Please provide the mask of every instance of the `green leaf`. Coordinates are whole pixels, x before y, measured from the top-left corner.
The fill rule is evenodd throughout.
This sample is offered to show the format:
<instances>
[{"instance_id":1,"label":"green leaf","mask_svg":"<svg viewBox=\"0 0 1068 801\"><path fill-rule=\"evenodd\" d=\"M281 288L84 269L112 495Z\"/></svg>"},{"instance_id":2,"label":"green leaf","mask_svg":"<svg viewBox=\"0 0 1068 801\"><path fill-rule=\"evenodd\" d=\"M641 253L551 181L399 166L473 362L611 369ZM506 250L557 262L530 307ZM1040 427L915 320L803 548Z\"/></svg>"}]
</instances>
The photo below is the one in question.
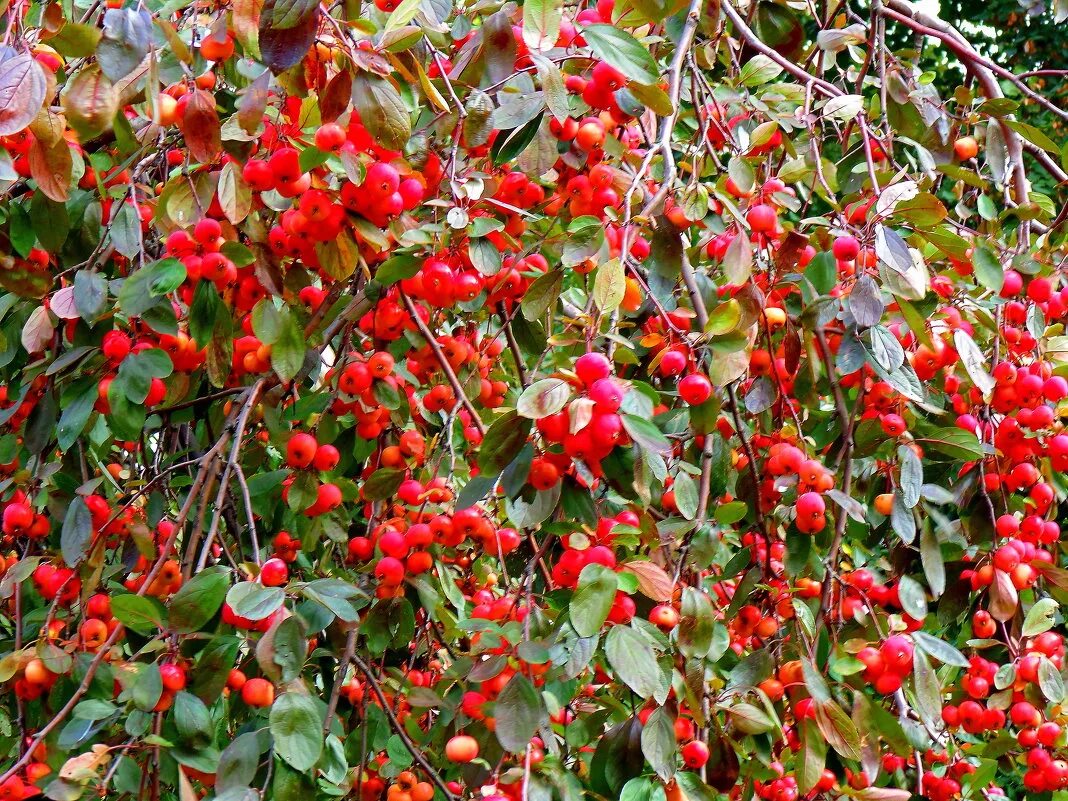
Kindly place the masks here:
<instances>
[{"instance_id":1,"label":"green leaf","mask_svg":"<svg viewBox=\"0 0 1068 801\"><path fill-rule=\"evenodd\" d=\"M162 611L158 602L148 598L130 593L124 593L113 596L111 602L111 612L123 625L144 636L150 636L155 634L164 627Z\"/></svg>"},{"instance_id":2,"label":"green leaf","mask_svg":"<svg viewBox=\"0 0 1068 801\"><path fill-rule=\"evenodd\" d=\"M478 464L480 471L485 474L494 475L501 473L516 456L526 442L532 426L532 421L519 415L515 410L509 410L492 423L487 431L478 453Z\"/></svg>"},{"instance_id":3,"label":"green leaf","mask_svg":"<svg viewBox=\"0 0 1068 801\"><path fill-rule=\"evenodd\" d=\"M131 691L132 699L136 707L144 711L150 711L158 703L163 691L162 677L158 665L154 663L140 663Z\"/></svg>"},{"instance_id":4,"label":"green leaf","mask_svg":"<svg viewBox=\"0 0 1068 801\"><path fill-rule=\"evenodd\" d=\"M61 547L64 560L68 566L74 567L84 558L91 542L93 533L92 517L85 501L81 496L75 496L68 507L63 521L61 533Z\"/></svg>"},{"instance_id":5,"label":"green leaf","mask_svg":"<svg viewBox=\"0 0 1068 801\"><path fill-rule=\"evenodd\" d=\"M256 621L265 619L282 606L285 599L285 590L280 587L266 587L256 582L248 581L242 581L232 586L226 594L225 599L236 615Z\"/></svg>"},{"instance_id":6,"label":"green leaf","mask_svg":"<svg viewBox=\"0 0 1068 801\"><path fill-rule=\"evenodd\" d=\"M569 618L577 634L581 637L591 637L599 633L607 618L613 605L618 585L617 573L602 565L594 563L585 566L580 573L576 589L569 604Z\"/></svg>"},{"instance_id":7,"label":"green leaf","mask_svg":"<svg viewBox=\"0 0 1068 801\"><path fill-rule=\"evenodd\" d=\"M688 473L681 471L676 474L672 487L674 491L675 501L680 514L688 520L694 520L697 514L699 500L698 489L695 481Z\"/></svg>"},{"instance_id":8,"label":"green leaf","mask_svg":"<svg viewBox=\"0 0 1068 801\"><path fill-rule=\"evenodd\" d=\"M662 679L660 668L656 660L654 651L644 636L629 626L618 625L612 627L606 638L605 651L609 663L620 679L641 698L651 698L660 691Z\"/></svg>"},{"instance_id":9,"label":"green leaf","mask_svg":"<svg viewBox=\"0 0 1068 801\"><path fill-rule=\"evenodd\" d=\"M594 280L593 297L595 303L602 312L610 312L619 307L625 295L626 286L623 263L617 258L613 258L601 264L597 269Z\"/></svg>"},{"instance_id":10,"label":"green leaf","mask_svg":"<svg viewBox=\"0 0 1068 801\"><path fill-rule=\"evenodd\" d=\"M739 73L739 80L744 86L753 87L769 83L782 73L783 68L769 57L758 53L749 58Z\"/></svg>"},{"instance_id":11,"label":"green leaf","mask_svg":"<svg viewBox=\"0 0 1068 801\"><path fill-rule=\"evenodd\" d=\"M361 121L374 139L382 146L391 150L402 150L411 136L411 119L400 94L391 82L371 72L360 71L355 73L352 84L352 99Z\"/></svg>"},{"instance_id":12,"label":"green leaf","mask_svg":"<svg viewBox=\"0 0 1068 801\"><path fill-rule=\"evenodd\" d=\"M681 616L678 628L679 636L679 648L682 654L689 658L702 658L707 655L712 645L715 623L712 604L708 596L694 587L683 587L681 603Z\"/></svg>"},{"instance_id":13,"label":"green leaf","mask_svg":"<svg viewBox=\"0 0 1068 801\"><path fill-rule=\"evenodd\" d=\"M650 420L630 414L622 414L623 425L629 436L641 447L662 454L670 454L672 448L671 443L655 424Z\"/></svg>"},{"instance_id":14,"label":"green leaf","mask_svg":"<svg viewBox=\"0 0 1068 801\"><path fill-rule=\"evenodd\" d=\"M641 743L642 751L646 759L660 778L665 781L669 781L676 771L677 741L674 729L674 722L665 707L657 707L646 721L641 734Z\"/></svg>"},{"instance_id":15,"label":"green leaf","mask_svg":"<svg viewBox=\"0 0 1068 801\"><path fill-rule=\"evenodd\" d=\"M897 448L900 472L900 486L903 503L907 509L912 509L919 503L923 481L923 465L916 453L910 447L903 445Z\"/></svg>"},{"instance_id":16,"label":"green leaf","mask_svg":"<svg viewBox=\"0 0 1068 801\"><path fill-rule=\"evenodd\" d=\"M623 30L607 24L595 24L582 27L583 37L596 56L624 74L628 78L643 84L654 84L659 81L660 73L655 60L646 47L640 43L630 34Z\"/></svg>"},{"instance_id":17,"label":"green leaf","mask_svg":"<svg viewBox=\"0 0 1068 801\"><path fill-rule=\"evenodd\" d=\"M926 451L933 450L950 457L956 461L973 461L983 456L983 448L976 435L972 432L957 428L946 428L934 431L927 436L916 440Z\"/></svg>"},{"instance_id":18,"label":"green leaf","mask_svg":"<svg viewBox=\"0 0 1068 801\"><path fill-rule=\"evenodd\" d=\"M916 701L916 708L922 719L931 725L940 719L942 705L942 693L937 675L923 652L915 652L914 657L914 686Z\"/></svg>"},{"instance_id":19,"label":"green leaf","mask_svg":"<svg viewBox=\"0 0 1068 801\"><path fill-rule=\"evenodd\" d=\"M522 416L534 420L542 419L558 412L563 409L571 395L571 386L563 380L558 378L547 378L535 382L524 390L517 403L517 413Z\"/></svg>"},{"instance_id":20,"label":"green leaf","mask_svg":"<svg viewBox=\"0 0 1068 801\"><path fill-rule=\"evenodd\" d=\"M1042 657L1038 669L1039 686L1042 693L1050 702L1058 704L1065 698L1065 687L1064 680L1054 664L1048 658Z\"/></svg>"},{"instance_id":21,"label":"green leaf","mask_svg":"<svg viewBox=\"0 0 1068 801\"><path fill-rule=\"evenodd\" d=\"M218 798L230 790L248 788L254 779L257 771L261 751L259 735L255 732L247 732L235 738L221 753L216 778L215 788Z\"/></svg>"},{"instance_id":22,"label":"green leaf","mask_svg":"<svg viewBox=\"0 0 1068 801\"><path fill-rule=\"evenodd\" d=\"M548 714L541 695L526 676L517 672L505 686L498 697L494 706L495 730L497 738L504 749L513 753L523 753L540 726L548 722Z\"/></svg>"},{"instance_id":23,"label":"green leaf","mask_svg":"<svg viewBox=\"0 0 1068 801\"><path fill-rule=\"evenodd\" d=\"M826 738L829 745L844 758L857 761L861 760L860 745L860 737L855 725L837 703L832 700L815 704L816 720L819 728Z\"/></svg>"},{"instance_id":24,"label":"green leaf","mask_svg":"<svg viewBox=\"0 0 1068 801\"><path fill-rule=\"evenodd\" d=\"M66 451L70 449L81 435L94 410L95 404L98 398L98 390L96 382L88 381L78 395L64 408L57 425L57 443L61 451Z\"/></svg>"},{"instance_id":25,"label":"green leaf","mask_svg":"<svg viewBox=\"0 0 1068 801\"><path fill-rule=\"evenodd\" d=\"M920 631L911 633L915 644L931 656L946 664L965 668L969 667L969 660L960 651L947 641Z\"/></svg>"},{"instance_id":26,"label":"green leaf","mask_svg":"<svg viewBox=\"0 0 1068 801\"><path fill-rule=\"evenodd\" d=\"M545 51L554 47L559 34L563 8L563 0L526 0L522 7L522 28L524 41L531 50L538 51Z\"/></svg>"},{"instance_id":27,"label":"green leaf","mask_svg":"<svg viewBox=\"0 0 1068 801\"><path fill-rule=\"evenodd\" d=\"M173 371L173 365L167 353L157 347L129 354L120 365L116 379L121 382L128 400L135 404L143 404L150 391L152 379L169 377Z\"/></svg>"},{"instance_id":28,"label":"green leaf","mask_svg":"<svg viewBox=\"0 0 1068 801\"><path fill-rule=\"evenodd\" d=\"M924 525L920 534L920 543L921 561L931 594L936 599L941 596L945 589L946 578L944 562L941 551L941 545L932 525Z\"/></svg>"},{"instance_id":29,"label":"green leaf","mask_svg":"<svg viewBox=\"0 0 1068 801\"><path fill-rule=\"evenodd\" d=\"M422 266L423 260L409 254L396 254L379 265L375 273L375 281L383 285L388 286L401 280L410 278L417 274Z\"/></svg>"},{"instance_id":30,"label":"green leaf","mask_svg":"<svg viewBox=\"0 0 1068 801\"><path fill-rule=\"evenodd\" d=\"M289 307L283 307L279 315L277 340L272 344L271 359L271 365L278 377L284 381L289 381L296 377L303 364L307 345L304 335L303 328Z\"/></svg>"},{"instance_id":31,"label":"green leaf","mask_svg":"<svg viewBox=\"0 0 1068 801\"><path fill-rule=\"evenodd\" d=\"M771 731L776 725L765 711L749 703L740 703L732 706L728 710L732 724L740 731L747 734L758 734Z\"/></svg>"},{"instance_id":32,"label":"green leaf","mask_svg":"<svg viewBox=\"0 0 1068 801\"><path fill-rule=\"evenodd\" d=\"M177 633L189 633L201 630L215 615L221 606L229 588L232 572L230 568L216 564L197 573L172 596L169 603L168 618L168 628Z\"/></svg>"},{"instance_id":33,"label":"green leaf","mask_svg":"<svg viewBox=\"0 0 1068 801\"><path fill-rule=\"evenodd\" d=\"M551 307L555 305L559 297L563 281L563 273L558 270L553 270L538 277L529 287L525 293L521 302L521 309L524 318L530 321L537 320Z\"/></svg>"},{"instance_id":34,"label":"green leaf","mask_svg":"<svg viewBox=\"0 0 1068 801\"><path fill-rule=\"evenodd\" d=\"M570 222L567 229L567 236L564 242L562 256L562 264L566 267L571 267L581 263L597 254L605 241L603 224L598 218L588 215L578 217Z\"/></svg>"},{"instance_id":35,"label":"green leaf","mask_svg":"<svg viewBox=\"0 0 1068 801\"><path fill-rule=\"evenodd\" d=\"M801 747L796 769L798 789L801 793L806 794L812 790L821 777L825 764L827 744L815 721L809 720L802 720L800 724L801 732Z\"/></svg>"},{"instance_id":36,"label":"green leaf","mask_svg":"<svg viewBox=\"0 0 1068 801\"><path fill-rule=\"evenodd\" d=\"M269 718L276 753L295 770L303 772L314 768L323 750L324 740L322 729L323 721L316 703L308 694L290 691L282 694L272 705Z\"/></svg>"},{"instance_id":37,"label":"green leaf","mask_svg":"<svg viewBox=\"0 0 1068 801\"><path fill-rule=\"evenodd\" d=\"M1021 634L1024 637L1032 637L1049 630L1055 625L1055 615L1060 605L1052 598L1047 597L1038 600L1028 611L1023 626Z\"/></svg>"},{"instance_id":38,"label":"green leaf","mask_svg":"<svg viewBox=\"0 0 1068 801\"><path fill-rule=\"evenodd\" d=\"M191 693L182 691L175 696L174 703L174 722L180 737L186 741L192 741L191 745L202 747L211 743L212 739L212 723L207 707L201 700Z\"/></svg>"},{"instance_id":39,"label":"green leaf","mask_svg":"<svg viewBox=\"0 0 1068 801\"><path fill-rule=\"evenodd\" d=\"M118 303L123 313L130 317L139 316L155 305L159 298L176 290L186 279L186 267L180 260L169 258L154 263L135 271L131 276L124 280L117 296Z\"/></svg>"},{"instance_id":40,"label":"green leaf","mask_svg":"<svg viewBox=\"0 0 1068 801\"><path fill-rule=\"evenodd\" d=\"M995 293L1000 292L1004 283L1004 269L998 257L989 246L981 242L977 242L972 257L975 275L981 285Z\"/></svg>"},{"instance_id":41,"label":"green leaf","mask_svg":"<svg viewBox=\"0 0 1068 801\"><path fill-rule=\"evenodd\" d=\"M917 620L921 620L927 615L927 604L926 593L921 585L914 579L907 575L901 577L899 581L898 592L901 604L904 611Z\"/></svg>"},{"instance_id":42,"label":"green leaf","mask_svg":"<svg viewBox=\"0 0 1068 801\"><path fill-rule=\"evenodd\" d=\"M405 470L394 468L380 468L370 475L363 486L363 497L370 501L384 500L393 496L407 475Z\"/></svg>"}]
</instances>

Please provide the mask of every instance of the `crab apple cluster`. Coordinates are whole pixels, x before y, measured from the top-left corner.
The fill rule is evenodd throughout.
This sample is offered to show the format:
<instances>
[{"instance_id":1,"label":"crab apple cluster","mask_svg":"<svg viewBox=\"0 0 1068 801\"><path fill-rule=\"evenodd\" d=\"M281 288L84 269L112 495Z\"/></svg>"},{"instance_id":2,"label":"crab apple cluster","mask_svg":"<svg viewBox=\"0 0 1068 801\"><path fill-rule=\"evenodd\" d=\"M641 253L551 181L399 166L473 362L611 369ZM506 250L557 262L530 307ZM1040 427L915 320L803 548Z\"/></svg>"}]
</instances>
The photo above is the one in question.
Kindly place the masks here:
<instances>
[{"instance_id":1,"label":"crab apple cluster","mask_svg":"<svg viewBox=\"0 0 1068 801\"><path fill-rule=\"evenodd\" d=\"M4 505L1 520L4 541L10 544L17 538L26 538L40 540L47 537L51 530L51 525L47 515L36 512L30 504L27 494L18 488L12 495L9 501Z\"/></svg>"},{"instance_id":2,"label":"crab apple cluster","mask_svg":"<svg viewBox=\"0 0 1068 801\"><path fill-rule=\"evenodd\" d=\"M800 796L796 776L786 773L784 766L778 762L773 762L769 767L777 776L769 781L754 781L754 790L758 797L766 801L797 801ZM818 792L826 792L834 787L835 780L832 772L824 771L819 780L814 790Z\"/></svg>"},{"instance_id":3,"label":"crab apple cluster","mask_svg":"<svg viewBox=\"0 0 1068 801\"><path fill-rule=\"evenodd\" d=\"M505 345L500 338L480 337L476 332L458 331L450 335L435 336L435 347L428 343L407 353L406 367L410 373L418 378L426 390L419 400L423 410L433 416L442 411L451 412L456 408L458 400L452 387L444 373L444 367L438 356L455 372L462 371L479 376L478 394L471 399L484 408L496 408L502 405L509 388L506 382L495 378L493 374ZM465 422L464 435L467 441L477 441L478 431L471 426L469 416ZM422 418L422 413L413 405L413 414ZM414 400L415 391L413 387L410 393Z\"/></svg>"},{"instance_id":4,"label":"crab apple cluster","mask_svg":"<svg viewBox=\"0 0 1068 801\"><path fill-rule=\"evenodd\" d=\"M22 386L23 390L14 397L16 386L0 385L0 407L6 420L4 426L15 432L25 424L43 397L47 388L47 378L41 374ZM18 462L14 461L8 464L0 465L0 473L8 474L18 467Z\"/></svg>"},{"instance_id":5,"label":"crab apple cluster","mask_svg":"<svg viewBox=\"0 0 1068 801\"><path fill-rule=\"evenodd\" d=\"M1064 745L1063 728L1058 721L1046 718L1045 705L1031 702L1040 693L1040 671L1044 662L1057 671L1063 663L1065 648L1063 636L1054 632L1045 632L1030 639L1025 646L1025 652L1008 665L1012 668L1004 682L1001 675L1004 671L998 664L977 656L969 659L969 667L960 686L966 698L943 706L942 718L946 725L974 735L1004 729L1009 723L1017 729L1016 738L1020 746L1028 750L1027 763L1030 769L1024 777L1025 784L1033 793L1062 787L1056 773L1042 777L1044 768L1049 765L1058 749ZM996 689L999 695L1008 694L1008 706L991 698Z\"/></svg>"},{"instance_id":6,"label":"crab apple cluster","mask_svg":"<svg viewBox=\"0 0 1068 801\"><path fill-rule=\"evenodd\" d=\"M598 564L611 570L617 569L617 559L613 548L616 535L613 530L620 525L633 527L638 525L639 519L633 512L623 511L613 518L600 518L595 530L582 538L582 542L577 542L579 538L568 535L562 538L563 548L552 569L552 577L555 584L562 587L574 588L577 584L581 573L587 565ZM625 614L628 609L631 618L635 612L633 603L617 594L614 607L621 607L617 612Z\"/></svg>"},{"instance_id":7,"label":"crab apple cluster","mask_svg":"<svg viewBox=\"0 0 1068 801\"><path fill-rule=\"evenodd\" d=\"M275 695L275 685L266 678L258 677L248 677L242 669L234 668L228 673L224 692L231 695L235 694L239 695L243 703L252 708L268 708L274 703ZM248 626L241 626L245 628L253 628Z\"/></svg>"},{"instance_id":8,"label":"crab apple cluster","mask_svg":"<svg viewBox=\"0 0 1068 801\"><path fill-rule=\"evenodd\" d=\"M815 534L825 529L827 505L823 494L835 487L834 475L818 459L808 458L803 450L790 442L784 441L773 442L768 438L755 439L753 444L762 449L766 448L766 457L764 465L765 478L761 486L761 499L763 507L770 512L782 497L777 481L784 477L795 478L794 523L799 531L809 534Z\"/></svg>"},{"instance_id":9,"label":"crab apple cluster","mask_svg":"<svg viewBox=\"0 0 1068 801\"><path fill-rule=\"evenodd\" d=\"M865 681L871 682L879 694L891 694L900 689L904 678L910 675L913 669L914 645L907 635L894 634L884 639L878 648L867 646L857 653L856 657L865 667L863 674Z\"/></svg>"},{"instance_id":10,"label":"crab apple cluster","mask_svg":"<svg viewBox=\"0 0 1068 801\"><path fill-rule=\"evenodd\" d=\"M449 504L454 498L444 479L436 478L424 484L416 479L405 479L395 493L399 502L393 506L394 515L372 529L367 536L357 536L350 539L348 545L348 559L358 563L373 562L377 596L386 598L404 595L404 578L425 573L433 567L435 557L466 569L479 553L495 554L499 559L515 550L520 544L519 534L513 528L497 526L480 508L473 506L452 511L425 508L430 505L437 507Z\"/></svg>"},{"instance_id":11,"label":"crab apple cluster","mask_svg":"<svg viewBox=\"0 0 1068 801\"><path fill-rule=\"evenodd\" d=\"M268 293L258 279L252 265L239 267L223 252L226 245L236 239L236 235L220 210L217 217L205 216L195 224L191 232L179 229L170 234L165 244L167 254L183 263L186 270L186 278L178 293L185 304L192 305L198 285L203 281L212 283L219 293L225 293L231 298L234 308L246 312L250 311Z\"/></svg>"},{"instance_id":12,"label":"crab apple cluster","mask_svg":"<svg viewBox=\"0 0 1068 801\"><path fill-rule=\"evenodd\" d=\"M567 407L537 420L536 427L547 448L540 464L551 464L559 470L564 465L559 456L584 464L594 476L602 475L601 462L617 445L622 445L629 441L620 412L629 387L613 374L612 365L603 354L592 352L580 356L574 364L579 387L585 394ZM547 484L552 472L539 467L539 477Z\"/></svg>"},{"instance_id":13,"label":"crab apple cluster","mask_svg":"<svg viewBox=\"0 0 1068 801\"><path fill-rule=\"evenodd\" d=\"M315 517L327 514L340 507L344 499L342 491L334 482L316 480L314 473L330 473L339 465L340 453L332 444L318 442L314 434L299 431L292 433L286 443L284 463L294 471L283 481L282 498L287 501L297 485L302 493L313 493L314 497L301 507L306 517ZM297 484L298 479L308 478L307 485Z\"/></svg>"}]
</instances>

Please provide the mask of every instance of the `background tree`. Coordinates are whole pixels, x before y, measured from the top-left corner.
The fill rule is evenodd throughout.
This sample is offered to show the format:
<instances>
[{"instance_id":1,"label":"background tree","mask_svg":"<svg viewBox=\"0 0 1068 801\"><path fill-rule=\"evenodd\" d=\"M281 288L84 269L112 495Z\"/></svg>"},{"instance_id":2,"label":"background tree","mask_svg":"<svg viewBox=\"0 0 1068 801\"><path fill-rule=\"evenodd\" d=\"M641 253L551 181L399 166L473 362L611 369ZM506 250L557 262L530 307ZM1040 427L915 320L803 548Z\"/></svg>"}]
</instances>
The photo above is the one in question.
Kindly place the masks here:
<instances>
[{"instance_id":1,"label":"background tree","mask_svg":"<svg viewBox=\"0 0 1068 801\"><path fill-rule=\"evenodd\" d=\"M940 17L900 0L816 2L479 0L158 2L13 0L4 6L0 69L0 244L0 798L284 799L711 801L715 799L1061 799L1066 791L1063 502L1068 494L1068 287L1064 281L1068 217L1060 6L1011 20L1000 5L945 7Z\"/></svg>"}]
</instances>

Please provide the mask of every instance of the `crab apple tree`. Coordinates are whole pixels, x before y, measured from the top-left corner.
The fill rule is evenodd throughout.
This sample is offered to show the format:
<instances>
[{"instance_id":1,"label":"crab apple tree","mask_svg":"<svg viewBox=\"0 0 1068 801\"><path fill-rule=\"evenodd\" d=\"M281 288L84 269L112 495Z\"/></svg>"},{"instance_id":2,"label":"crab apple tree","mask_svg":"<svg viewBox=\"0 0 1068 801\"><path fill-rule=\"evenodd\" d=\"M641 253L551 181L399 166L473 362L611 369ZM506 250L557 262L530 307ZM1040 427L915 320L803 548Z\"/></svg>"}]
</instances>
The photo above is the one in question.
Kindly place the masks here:
<instances>
[{"instance_id":1,"label":"crab apple tree","mask_svg":"<svg viewBox=\"0 0 1068 801\"><path fill-rule=\"evenodd\" d=\"M1003 35L902 0L807 3L778 0L256 0L8 0L0 9L0 800L275 801L346 798L362 801L838 801L1068 799L1068 703L1065 681L1068 489L1068 165L1062 68L1013 72L988 43ZM1026 20L1064 24L1064 1L1027 6Z\"/></svg>"}]
</instances>

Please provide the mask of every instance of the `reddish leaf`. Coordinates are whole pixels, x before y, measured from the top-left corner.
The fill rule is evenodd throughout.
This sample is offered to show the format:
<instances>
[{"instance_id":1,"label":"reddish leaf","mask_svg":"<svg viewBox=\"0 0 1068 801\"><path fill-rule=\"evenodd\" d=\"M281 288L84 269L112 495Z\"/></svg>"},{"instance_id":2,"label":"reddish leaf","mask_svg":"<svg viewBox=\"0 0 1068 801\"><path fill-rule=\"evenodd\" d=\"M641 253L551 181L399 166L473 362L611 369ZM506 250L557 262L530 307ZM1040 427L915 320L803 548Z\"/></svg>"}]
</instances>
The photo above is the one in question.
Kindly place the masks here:
<instances>
[{"instance_id":1,"label":"reddish leaf","mask_svg":"<svg viewBox=\"0 0 1068 801\"><path fill-rule=\"evenodd\" d=\"M110 80L95 66L90 66L78 73L70 83L62 96L62 105L70 125L77 133L81 142L87 142L109 129L119 106L118 94Z\"/></svg>"},{"instance_id":2,"label":"reddish leaf","mask_svg":"<svg viewBox=\"0 0 1068 801\"><path fill-rule=\"evenodd\" d=\"M260 17L259 36L259 45L263 61L273 73L278 74L298 64L305 56L315 41L319 22L319 7L312 8L312 13L298 25L282 29L273 26L271 21L275 4L273 0L268 0L263 6Z\"/></svg>"},{"instance_id":3,"label":"reddish leaf","mask_svg":"<svg viewBox=\"0 0 1068 801\"><path fill-rule=\"evenodd\" d=\"M7 136L21 131L34 120L44 103L48 85L43 69L29 53L9 58L0 63L0 136Z\"/></svg>"},{"instance_id":4,"label":"reddish leaf","mask_svg":"<svg viewBox=\"0 0 1068 801\"><path fill-rule=\"evenodd\" d=\"M31 146L29 153L29 162L31 174L44 194L55 202L65 202L69 197L73 163L73 159L70 147L64 139L48 146L35 140Z\"/></svg>"},{"instance_id":5,"label":"reddish leaf","mask_svg":"<svg viewBox=\"0 0 1068 801\"><path fill-rule=\"evenodd\" d=\"M180 122L180 126L190 153L194 159L202 163L210 163L216 158L221 150L221 136L220 123L215 107L214 95L204 90L197 90L191 97Z\"/></svg>"}]
</instances>

